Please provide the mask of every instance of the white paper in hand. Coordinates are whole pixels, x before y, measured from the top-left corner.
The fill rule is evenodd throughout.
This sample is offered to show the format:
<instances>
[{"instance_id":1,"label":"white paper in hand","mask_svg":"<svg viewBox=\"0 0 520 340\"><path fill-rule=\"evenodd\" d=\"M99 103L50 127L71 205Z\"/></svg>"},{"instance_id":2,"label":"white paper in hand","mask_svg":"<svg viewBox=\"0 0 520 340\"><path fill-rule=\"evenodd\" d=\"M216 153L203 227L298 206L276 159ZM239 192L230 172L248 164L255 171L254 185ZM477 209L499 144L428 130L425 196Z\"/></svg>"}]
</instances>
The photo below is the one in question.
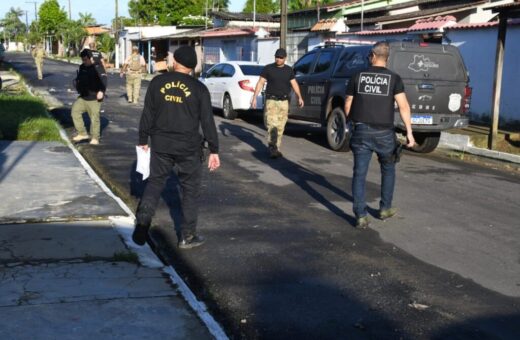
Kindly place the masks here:
<instances>
[{"instance_id":1,"label":"white paper in hand","mask_svg":"<svg viewBox=\"0 0 520 340\"><path fill-rule=\"evenodd\" d=\"M141 148L142 147L136 146L137 160L136 170L137 172L142 174L144 180L149 177L150 169L150 156L151 150L150 148L146 151Z\"/></svg>"}]
</instances>

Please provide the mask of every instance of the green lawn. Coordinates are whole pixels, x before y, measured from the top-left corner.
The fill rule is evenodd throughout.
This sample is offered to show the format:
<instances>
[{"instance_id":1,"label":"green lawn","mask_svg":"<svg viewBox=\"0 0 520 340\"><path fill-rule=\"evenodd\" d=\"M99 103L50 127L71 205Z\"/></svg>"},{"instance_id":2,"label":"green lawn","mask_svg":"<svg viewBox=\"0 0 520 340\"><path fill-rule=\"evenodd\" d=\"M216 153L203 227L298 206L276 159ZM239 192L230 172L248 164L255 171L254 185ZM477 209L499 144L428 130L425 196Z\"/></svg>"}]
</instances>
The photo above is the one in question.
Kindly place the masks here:
<instances>
[{"instance_id":1,"label":"green lawn","mask_svg":"<svg viewBox=\"0 0 520 340\"><path fill-rule=\"evenodd\" d=\"M54 119L50 118L47 114L45 105L41 99L34 97L27 93L13 95L0 92L0 139L7 140L34 141L61 141L58 128Z\"/></svg>"}]
</instances>

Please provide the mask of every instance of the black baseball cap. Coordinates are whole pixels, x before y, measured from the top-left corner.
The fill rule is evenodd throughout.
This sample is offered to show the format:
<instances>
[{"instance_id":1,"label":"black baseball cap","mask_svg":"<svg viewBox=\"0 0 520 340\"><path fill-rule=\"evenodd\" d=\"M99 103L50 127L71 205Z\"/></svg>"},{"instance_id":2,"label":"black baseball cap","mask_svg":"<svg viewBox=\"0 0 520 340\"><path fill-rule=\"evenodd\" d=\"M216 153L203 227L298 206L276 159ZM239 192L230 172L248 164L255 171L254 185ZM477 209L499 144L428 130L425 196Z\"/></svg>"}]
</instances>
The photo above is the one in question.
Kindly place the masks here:
<instances>
[{"instance_id":1,"label":"black baseball cap","mask_svg":"<svg viewBox=\"0 0 520 340\"><path fill-rule=\"evenodd\" d=\"M287 56L287 54L285 50L286 49L280 48L276 50L275 55L275 59L276 57L281 58L286 58Z\"/></svg>"}]
</instances>

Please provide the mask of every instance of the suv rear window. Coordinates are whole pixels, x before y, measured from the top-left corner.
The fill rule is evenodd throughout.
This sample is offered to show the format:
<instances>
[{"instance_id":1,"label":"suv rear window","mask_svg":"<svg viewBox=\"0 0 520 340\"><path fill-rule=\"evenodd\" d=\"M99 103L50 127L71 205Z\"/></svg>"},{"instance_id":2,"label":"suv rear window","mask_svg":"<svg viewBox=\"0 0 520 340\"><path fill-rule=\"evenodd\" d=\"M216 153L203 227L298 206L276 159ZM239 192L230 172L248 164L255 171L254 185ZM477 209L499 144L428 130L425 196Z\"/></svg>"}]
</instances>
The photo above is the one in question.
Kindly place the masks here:
<instances>
[{"instance_id":1,"label":"suv rear window","mask_svg":"<svg viewBox=\"0 0 520 340\"><path fill-rule=\"evenodd\" d=\"M357 72L366 69L368 66L367 51L359 50L346 50L340 57L333 75L335 77L350 77Z\"/></svg>"},{"instance_id":2,"label":"suv rear window","mask_svg":"<svg viewBox=\"0 0 520 340\"><path fill-rule=\"evenodd\" d=\"M319 57L314 69L313 73L319 73L327 71L331 65L334 54L332 51L324 51L320 53Z\"/></svg>"},{"instance_id":3,"label":"suv rear window","mask_svg":"<svg viewBox=\"0 0 520 340\"><path fill-rule=\"evenodd\" d=\"M239 66L241 70L244 75L253 76L259 76L261 73L264 67L263 65L239 65Z\"/></svg>"},{"instance_id":4,"label":"suv rear window","mask_svg":"<svg viewBox=\"0 0 520 340\"><path fill-rule=\"evenodd\" d=\"M304 56L294 65L293 69L296 76L300 75L304 75L308 73L312 65L316 55L316 53L311 53Z\"/></svg>"},{"instance_id":5,"label":"suv rear window","mask_svg":"<svg viewBox=\"0 0 520 340\"><path fill-rule=\"evenodd\" d=\"M452 81L465 81L466 76L462 65L460 65L460 58L456 55L449 53L426 53L419 51L394 51L390 57L390 61L389 68L398 74L404 79L426 79Z\"/></svg>"}]
</instances>

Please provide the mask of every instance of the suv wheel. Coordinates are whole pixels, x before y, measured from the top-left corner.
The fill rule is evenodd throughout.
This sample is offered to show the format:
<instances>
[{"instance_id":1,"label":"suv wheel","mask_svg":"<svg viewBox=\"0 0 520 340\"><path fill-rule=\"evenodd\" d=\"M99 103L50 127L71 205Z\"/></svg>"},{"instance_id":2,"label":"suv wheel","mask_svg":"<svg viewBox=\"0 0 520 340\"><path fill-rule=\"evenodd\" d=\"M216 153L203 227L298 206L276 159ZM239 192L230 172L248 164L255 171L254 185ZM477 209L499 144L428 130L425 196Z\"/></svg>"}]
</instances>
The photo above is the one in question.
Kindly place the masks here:
<instances>
[{"instance_id":1,"label":"suv wheel","mask_svg":"<svg viewBox=\"0 0 520 340\"><path fill-rule=\"evenodd\" d=\"M441 132L419 133L414 132L414 136L416 143L412 150L419 153L428 153L433 151L438 145L440 138Z\"/></svg>"},{"instance_id":2,"label":"suv wheel","mask_svg":"<svg viewBox=\"0 0 520 340\"><path fill-rule=\"evenodd\" d=\"M222 108L223 113L223 117L230 120L234 120L237 116L237 113L233 108L232 102L230 97L227 93L224 97L223 104L223 110Z\"/></svg>"},{"instance_id":3,"label":"suv wheel","mask_svg":"<svg viewBox=\"0 0 520 340\"><path fill-rule=\"evenodd\" d=\"M342 152L350 150L348 134L346 127L346 118L344 112L340 107L336 107L329 115L327 121L327 141L331 149L335 151Z\"/></svg>"}]
</instances>

